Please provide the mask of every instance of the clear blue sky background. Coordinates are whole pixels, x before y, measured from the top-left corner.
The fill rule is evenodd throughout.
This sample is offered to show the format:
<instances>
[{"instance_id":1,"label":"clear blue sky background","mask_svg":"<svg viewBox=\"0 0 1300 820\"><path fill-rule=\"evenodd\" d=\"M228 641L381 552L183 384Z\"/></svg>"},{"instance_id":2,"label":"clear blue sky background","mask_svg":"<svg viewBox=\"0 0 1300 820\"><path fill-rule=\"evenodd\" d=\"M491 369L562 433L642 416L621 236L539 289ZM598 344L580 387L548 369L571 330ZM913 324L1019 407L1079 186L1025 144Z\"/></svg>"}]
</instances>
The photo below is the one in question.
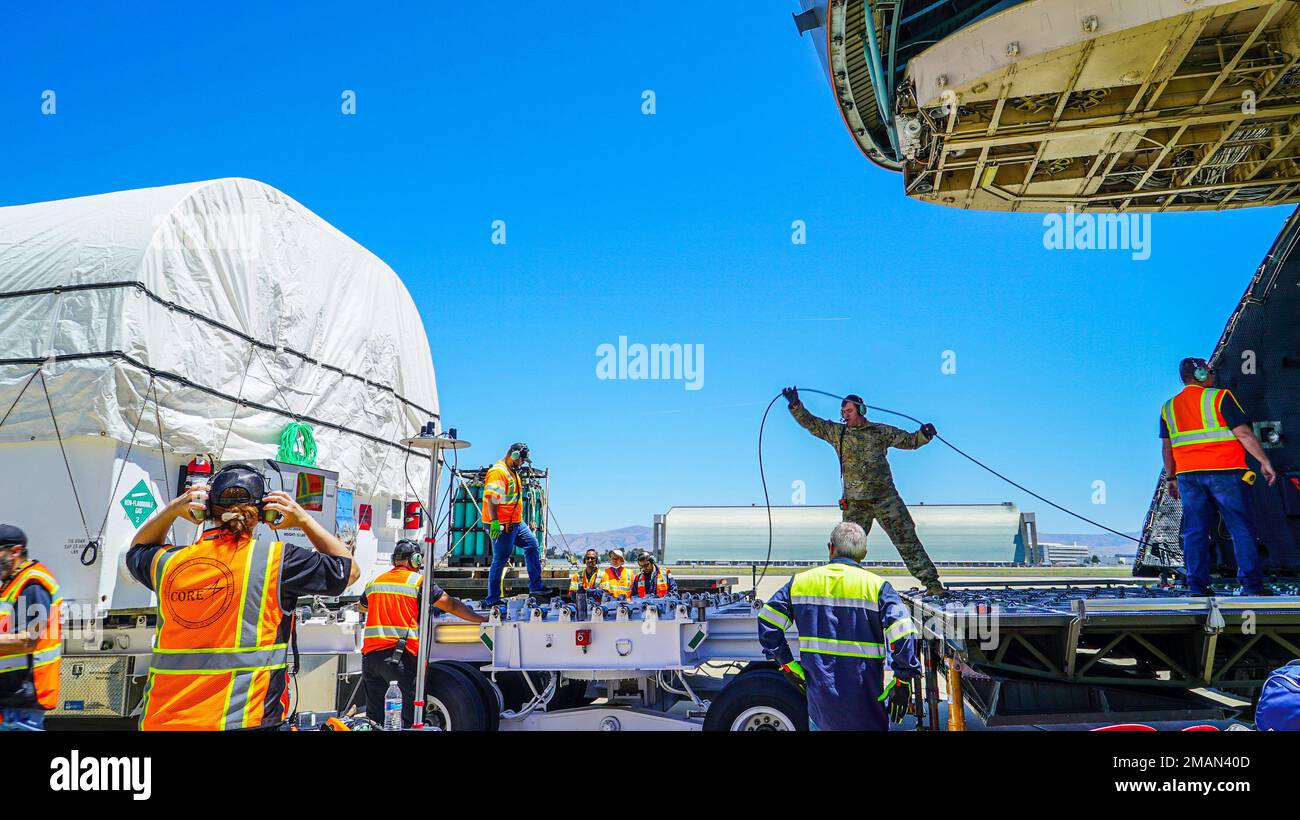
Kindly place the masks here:
<instances>
[{"instance_id":1,"label":"clear blue sky background","mask_svg":"<svg viewBox=\"0 0 1300 820\"><path fill-rule=\"evenodd\" d=\"M1157 405L1177 389L1176 360L1209 352L1289 208L1155 217L1152 257L1135 263L1126 252L1045 251L1041 216L965 212L914 203L903 196L899 177L868 164L845 132L812 47L790 23L796 0L731 0L710 6L665 2L451 4L227 3L221 8L146 2L55 14L14 7L0 33L0 204L14 204L226 176L256 177L290 194L383 258L404 278L422 311L433 348L444 419L475 443L464 460L489 463L515 438L529 441L537 464L553 468L553 511L566 532L644 524L673 505L762 503L755 440L763 407L785 383L863 393L869 400L931 420L954 442L1053 499L1120 529L1139 528L1158 472ZM1086 531L1087 527L1004 485L937 445L892 460L900 489L909 503L1012 501L1039 514L1042 531ZM809 503L833 503L839 490L834 452L796 427L779 403L769 422L765 450L774 502L789 503L791 481L806 481ZM623 335L632 341L705 345L704 388L687 392L680 382L597 380L595 348ZM358 115L339 113L343 89L358 93ZM58 94L57 116L39 113L45 88ZM491 244L491 222L506 220L508 245ZM795 219L807 222L807 245L789 241ZM941 374L941 353L957 352L957 374ZM657 93L657 114L640 113L645 88ZM1106 505L1091 504L1095 480L1107 483ZM834 416L835 402L810 398L815 413Z\"/></svg>"}]
</instances>

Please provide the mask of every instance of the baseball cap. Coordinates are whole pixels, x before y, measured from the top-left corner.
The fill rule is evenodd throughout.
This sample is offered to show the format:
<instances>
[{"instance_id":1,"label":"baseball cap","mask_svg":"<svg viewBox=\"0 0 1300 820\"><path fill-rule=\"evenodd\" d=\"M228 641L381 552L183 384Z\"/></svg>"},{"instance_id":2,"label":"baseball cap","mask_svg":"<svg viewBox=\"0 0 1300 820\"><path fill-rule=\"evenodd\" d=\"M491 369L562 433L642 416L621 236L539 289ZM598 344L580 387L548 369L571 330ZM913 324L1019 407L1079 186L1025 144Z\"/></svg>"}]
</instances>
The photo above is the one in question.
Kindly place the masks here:
<instances>
[{"instance_id":1,"label":"baseball cap","mask_svg":"<svg viewBox=\"0 0 1300 820\"><path fill-rule=\"evenodd\" d=\"M25 550L28 544L28 540L26 534L19 528L15 526L7 524L0 524L0 547L22 546Z\"/></svg>"},{"instance_id":2,"label":"baseball cap","mask_svg":"<svg viewBox=\"0 0 1300 820\"><path fill-rule=\"evenodd\" d=\"M209 491L210 504L214 506L226 507L243 504L259 505L266 493L265 478L254 468L243 463L222 469L214 478Z\"/></svg>"}]
</instances>

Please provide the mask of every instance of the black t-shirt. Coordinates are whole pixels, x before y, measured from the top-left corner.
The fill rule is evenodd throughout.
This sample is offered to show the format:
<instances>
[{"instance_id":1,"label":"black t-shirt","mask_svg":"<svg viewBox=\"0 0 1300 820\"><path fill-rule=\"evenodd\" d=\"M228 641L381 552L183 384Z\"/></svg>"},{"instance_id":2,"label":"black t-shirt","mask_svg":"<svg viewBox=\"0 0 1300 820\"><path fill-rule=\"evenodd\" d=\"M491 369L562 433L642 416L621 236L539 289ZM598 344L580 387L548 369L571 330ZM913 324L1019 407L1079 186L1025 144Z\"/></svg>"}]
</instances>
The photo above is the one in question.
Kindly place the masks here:
<instances>
[{"instance_id":1,"label":"black t-shirt","mask_svg":"<svg viewBox=\"0 0 1300 820\"><path fill-rule=\"evenodd\" d=\"M1229 390L1225 390L1226 395L1219 406L1229 430L1241 425L1250 423L1239 402L1233 393ZM1159 423L1159 438L1168 439L1170 434L1162 412Z\"/></svg>"},{"instance_id":2,"label":"black t-shirt","mask_svg":"<svg viewBox=\"0 0 1300 820\"><path fill-rule=\"evenodd\" d=\"M280 601L282 612L293 611L299 597L303 595L340 596L347 586L352 562L351 558L328 555L286 543L282 553L280 587ZM135 579L151 591L155 591L150 570L155 556L160 550L172 548L172 545L147 545L137 544L130 549L126 557L126 568Z\"/></svg>"},{"instance_id":3,"label":"black t-shirt","mask_svg":"<svg viewBox=\"0 0 1300 820\"><path fill-rule=\"evenodd\" d=\"M15 618L12 632L38 633L44 630L53 601L47 590L34 580L28 582L19 592L15 605ZM20 692L30 676L28 669L19 669L0 673L0 697ZM33 700L30 706L35 708L39 705ZM16 706L20 704L10 704Z\"/></svg>"}]
</instances>

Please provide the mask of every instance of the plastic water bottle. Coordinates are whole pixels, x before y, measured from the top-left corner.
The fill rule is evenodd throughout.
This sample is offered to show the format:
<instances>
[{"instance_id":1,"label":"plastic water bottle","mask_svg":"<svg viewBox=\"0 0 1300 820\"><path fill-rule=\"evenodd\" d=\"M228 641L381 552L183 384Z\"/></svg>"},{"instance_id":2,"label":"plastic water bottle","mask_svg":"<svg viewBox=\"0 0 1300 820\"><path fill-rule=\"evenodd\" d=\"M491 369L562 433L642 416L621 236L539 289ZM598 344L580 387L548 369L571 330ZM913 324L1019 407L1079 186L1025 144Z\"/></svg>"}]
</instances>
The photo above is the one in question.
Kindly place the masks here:
<instances>
[{"instance_id":1,"label":"plastic water bottle","mask_svg":"<svg viewBox=\"0 0 1300 820\"><path fill-rule=\"evenodd\" d=\"M391 681L384 697L384 711L383 730L388 731L402 731L402 712L403 700L401 691L396 681Z\"/></svg>"}]
</instances>

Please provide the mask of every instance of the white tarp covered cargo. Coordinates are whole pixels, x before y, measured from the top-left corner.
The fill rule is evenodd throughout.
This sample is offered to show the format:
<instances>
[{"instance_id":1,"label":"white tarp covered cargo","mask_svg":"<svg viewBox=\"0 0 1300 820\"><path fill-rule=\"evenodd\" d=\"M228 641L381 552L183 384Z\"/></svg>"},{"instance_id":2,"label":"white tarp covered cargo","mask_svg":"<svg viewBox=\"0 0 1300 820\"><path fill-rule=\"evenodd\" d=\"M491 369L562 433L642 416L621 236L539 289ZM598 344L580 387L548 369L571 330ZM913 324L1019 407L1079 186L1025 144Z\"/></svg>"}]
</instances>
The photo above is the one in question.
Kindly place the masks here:
<instances>
[{"instance_id":1,"label":"white tarp covered cargo","mask_svg":"<svg viewBox=\"0 0 1300 820\"><path fill-rule=\"evenodd\" d=\"M51 526L31 519L58 515L63 529L44 533L50 539L83 534L76 504L80 503L89 537L97 537L105 520L108 534L130 538L119 497L137 481L136 467L143 469L154 492L170 498L178 464L193 454L214 453L223 461L275 457L284 425L297 419L313 426L319 449L318 465L339 472L339 486L354 490L358 501L408 497L427 485L428 457L407 453L396 443L439 414L434 370L423 322L404 284L381 260L285 194L256 180L226 179L0 208L0 417L0 457L12 479L26 462L43 475L39 486L6 485L0 499L0 518L23 526L33 537ZM63 467L45 387L81 498L73 498ZM59 499L58 505L36 504L34 494Z\"/></svg>"}]
</instances>

